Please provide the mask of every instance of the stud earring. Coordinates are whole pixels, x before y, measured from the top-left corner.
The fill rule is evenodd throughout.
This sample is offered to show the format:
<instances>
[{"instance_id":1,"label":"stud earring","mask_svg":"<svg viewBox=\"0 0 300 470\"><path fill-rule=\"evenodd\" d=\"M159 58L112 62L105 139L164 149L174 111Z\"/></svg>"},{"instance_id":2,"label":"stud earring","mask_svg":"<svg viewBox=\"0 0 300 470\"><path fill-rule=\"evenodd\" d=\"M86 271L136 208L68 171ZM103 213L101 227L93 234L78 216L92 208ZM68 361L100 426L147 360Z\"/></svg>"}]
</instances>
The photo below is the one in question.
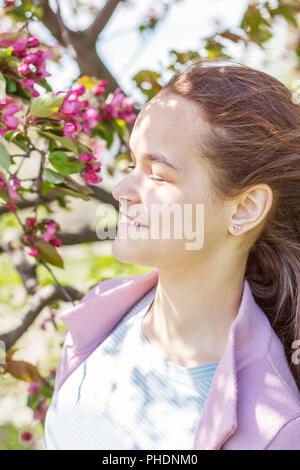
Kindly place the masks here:
<instances>
[{"instance_id":1,"label":"stud earring","mask_svg":"<svg viewBox=\"0 0 300 470\"><path fill-rule=\"evenodd\" d=\"M237 232L242 230L242 226L237 224L233 224L234 231Z\"/></svg>"}]
</instances>

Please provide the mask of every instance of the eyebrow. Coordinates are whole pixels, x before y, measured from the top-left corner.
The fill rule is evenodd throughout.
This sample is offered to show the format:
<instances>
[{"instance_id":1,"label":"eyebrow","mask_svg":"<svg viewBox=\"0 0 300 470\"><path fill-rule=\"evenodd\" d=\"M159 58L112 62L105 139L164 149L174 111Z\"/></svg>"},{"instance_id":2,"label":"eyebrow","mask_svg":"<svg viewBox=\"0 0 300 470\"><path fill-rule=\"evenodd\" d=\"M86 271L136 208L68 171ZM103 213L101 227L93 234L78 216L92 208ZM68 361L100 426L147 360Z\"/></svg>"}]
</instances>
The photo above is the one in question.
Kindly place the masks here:
<instances>
[{"instance_id":1,"label":"eyebrow","mask_svg":"<svg viewBox=\"0 0 300 470\"><path fill-rule=\"evenodd\" d=\"M176 171L181 172L184 170L180 168L171 163L166 157L160 154L156 154L146 153L144 155L146 159L160 163L165 165ZM134 154L128 142L128 148L130 152L135 159Z\"/></svg>"}]
</instances>

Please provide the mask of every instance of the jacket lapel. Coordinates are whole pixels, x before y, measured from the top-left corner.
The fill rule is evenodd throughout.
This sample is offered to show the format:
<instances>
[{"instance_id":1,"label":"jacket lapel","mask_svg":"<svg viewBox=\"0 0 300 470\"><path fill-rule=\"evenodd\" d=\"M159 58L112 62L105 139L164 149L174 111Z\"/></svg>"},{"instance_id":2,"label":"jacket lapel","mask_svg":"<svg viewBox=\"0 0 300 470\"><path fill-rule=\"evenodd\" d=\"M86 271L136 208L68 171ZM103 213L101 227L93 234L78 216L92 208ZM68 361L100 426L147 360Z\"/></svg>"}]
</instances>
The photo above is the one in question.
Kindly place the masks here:
<instances>
[{"instance_id":1,"label":"jacket lapel","mask_svg":"<svg viewBox=\"0 0 300 470\"><path fill-rule=\"evenodd\" d=\"M65 324L72 337L74 350L79 353L99 344L105 339L112 329L121 319L125 314L141 297L157 283L158 279L158 273L156 268L145 275L126 278L116 278L103 283L103 288L100 287L99 292L95 295L59 315L60 320Z\"/></svg>"},{"instance_id":2,"label":"jacket lapel","mask_svg":"<svg viewBox=\"0 0 300 470\"><path fill-rule=\"evenodd\" d=\"M222 446L237 429L238 425L237 413L238 372L254 361L267 353L271 332L269 321L264 313L255 301L248 282L245 278L241 301L238 313L231 325L225 350L214 375L209 393L198 424L194 442L194 449L211 450L220 450Z\"/></svg>"}]
</instances>

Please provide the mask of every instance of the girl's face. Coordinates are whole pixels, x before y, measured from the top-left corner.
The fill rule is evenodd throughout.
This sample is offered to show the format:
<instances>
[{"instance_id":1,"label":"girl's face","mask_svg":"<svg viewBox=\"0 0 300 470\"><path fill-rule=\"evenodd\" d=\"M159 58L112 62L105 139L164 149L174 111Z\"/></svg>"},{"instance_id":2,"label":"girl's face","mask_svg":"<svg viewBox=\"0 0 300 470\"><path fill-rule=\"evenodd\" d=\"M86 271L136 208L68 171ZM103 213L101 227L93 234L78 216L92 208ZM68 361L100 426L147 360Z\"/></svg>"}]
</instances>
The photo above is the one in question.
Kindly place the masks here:
<instances>
[{"instance_id":1,"label":"girl's face","mask_svg":"<svg viewBox=\"0 0 300 470\"><path fill-rule=\"evenodd\" d=\"M220 250L224 243L227 231L229 213L224 204L213 199L208 164L196 152L195 137L205 130L205 122L201 119L199 109L191 102L179 96L162 91L147 103L136 119L129 143L134 167L112 190L113 197L120 202L119 209L148 227L139 228L119 222L116 237L112 244L113 255L122 262L150 266L157 268L170 266L191 267L191 263L198 263L210 258L214 250ZM176 238L173 214L177 214L177 220L180 212L182 222L175 222L175 227L181 227L182 233ZM152 215L159 209L162 218L158 219ZM164 225L168 218L164 218L167 212L170 217L171 225ZM193 238L185 236L186 230L194 234ZM151 236L155 227L158 231L158 237ZM197 249L186 248L190 244L197 245ZM160 156L160 158L149 157L149 155ZM201 217L201 204L204 209ZM129 199L126 202L122 197ZM184 209L185 205L189 210Z\"/></svg>"}]
</instances>

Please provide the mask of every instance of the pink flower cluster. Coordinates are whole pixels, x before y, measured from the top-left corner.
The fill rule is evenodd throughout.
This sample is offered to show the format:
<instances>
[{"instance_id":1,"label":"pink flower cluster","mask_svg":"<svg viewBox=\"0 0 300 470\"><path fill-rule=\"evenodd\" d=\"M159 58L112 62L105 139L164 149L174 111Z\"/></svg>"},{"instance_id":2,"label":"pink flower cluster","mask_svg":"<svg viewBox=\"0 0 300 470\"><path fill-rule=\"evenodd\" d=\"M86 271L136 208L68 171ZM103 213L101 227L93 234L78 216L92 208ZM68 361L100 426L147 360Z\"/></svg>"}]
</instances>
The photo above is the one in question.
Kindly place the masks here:
<instances>
[{"instance_id":1,"label":"pink flower cluster","mask_svg":"<svg viewBox=\"0 0 300 470\"><path fill-rule=\"evenodd\" d=\"M40 239L41 235L45 242L50 244L56 247L61 247L62 241L56 235L57 230L60 226L52 219L45 219L37 224L35 218L27 218L26 225L27 229L26 233L23 237L30 246L30 251L29 249L28 254L34 257L39 256L39 251L34 245L34 241Z\"/></svg>"},{"instance_id":2,"label":"pink flower cluster","mask_svg":"<svg viewBox=\"0 0 300 470\"><path fill-rule=\"evenodd\" d=\"M136 116L132 111L133 105L134 107L135 101L131 98L125 96L121 91L120 87L117 87L114 91L114 95L112 100L109 104L105 104L103 107L104 114L103 118L106 120L113 119L121 119L129 123L135 120Z\"/></svg>"},{"instance_id":3,"label":"pink flower cluster","mask_svg":"<svg viewBox=\"0 0 300 470\"><path fill-rule=\"evenodd\" d=\"M104 93L105 89L105 87L108 83L108 81L106 80L98 80L100 81L96 84L92 86L91 91L94 95L102 95Z\"/></svg>"},{"instance_id":4,"label":"pink flower cluster","mask_svg":"<svg viewBox=\"0 0 300 470\"><path fill-rule=\"evenodd\" d=\"M38 39L32 35L28 38L21 36L16 40L14 41L7 39L0 42L0 47L12 46L13 54L23 60L17 65L17 70L20 76L25 77L21 81L22 86L31 93L31 95L35 97L40 95L38 91L33 88L34 84L39 82L40 79L51 75L46 70L46 60L54 56L52 52L48 50L47 51L37 50L33 52L30 50L39 46L40 44Z\"/></svg>"},{"instance_id":5,"label":"pink flower cluster","mask_svg":"<svg viewBox=\"0 0 300 470\"><path fill-rule=\"evenodd\" d=\"M103 104L99 112L94 106L90 105L88 100L81 100L79 97L87 91L85 86L81 83L77 83L73 89L67 92L59 111L65 116L63 131L65 136L75 139L78 138L77 134L82 131L90 137L91 135L90 129L95 127L97 123L103 120L116 119L122 119L128 122L135 121L136 115L131 111L135 103L133 99L129 97L125 97L122 93L120 87L115 90L113 98L110 104ZM108 82L100 79L98 83L93 85L90 92L95 95L102 95ZM102 117L101 110L104 112ZM57 91L57 94L62 93Z\"/></svg>"},{"instance_id":6,"label":"pink flower cluster","mask_svg":"<svg viewBox=\"0 0 300 470\"><path fill-rule=\"evenodd\" d=\"M19 200L21 199L19 195L15 191L20 185L21 183L19 179L17 178L16 173L11 175L9 182L9 184L7 184L4 176L1 172L0 175L0 190L5 189L12 200ZM12 202L8 202L7 201L6 206L9 211L14 212L15 210L15 206Z\"/></svg>"},{"instance_id":7,"label":"pink flower cluster","mask_svg":"<svg viewBox=\"0 0 300 470\"><path fill-rule=\"evenodd\" d=\"M17 130L20 119L13 115L22 109L22 107L14 103L12 98L8 96L0 101L0 118L1 126L3 125L4 127L0 129L0 133L3 137L7 131L13 130Z\"/></svg>"},{"instance_id":8,"label":"pink flower cluster","mask_svg":"<svg viewBox=\"0 0 300 470\"><path fill-rule=\"evenodd\" d=\"M84 180L87 185L89 185L97 183L102 181L102 177L101 177L95 173L102 171L101 170L101 162L92 154L87 153L83 153L78 156L79 160L86 163L85 167L84 168L80 173Z\"/></svg>"},{"instance_id":9,"label":"pink flower cluster","mask_svg":"<svg viewBox=\"0 0 300 470\"><path fill-rule=\"evenodd\" d=\"M96 109L95 107L89 104L88 100L80 100L79 97L85 93L86 89L83 84L76 84L72 90L68 91L59 110L66 118L63 129L64 136L76 139L78 138L76 134L81 131L90 136L91 134L89 129L95 127L98 121L102 120L100 113Z\"/></svg>"}]
</instances>

